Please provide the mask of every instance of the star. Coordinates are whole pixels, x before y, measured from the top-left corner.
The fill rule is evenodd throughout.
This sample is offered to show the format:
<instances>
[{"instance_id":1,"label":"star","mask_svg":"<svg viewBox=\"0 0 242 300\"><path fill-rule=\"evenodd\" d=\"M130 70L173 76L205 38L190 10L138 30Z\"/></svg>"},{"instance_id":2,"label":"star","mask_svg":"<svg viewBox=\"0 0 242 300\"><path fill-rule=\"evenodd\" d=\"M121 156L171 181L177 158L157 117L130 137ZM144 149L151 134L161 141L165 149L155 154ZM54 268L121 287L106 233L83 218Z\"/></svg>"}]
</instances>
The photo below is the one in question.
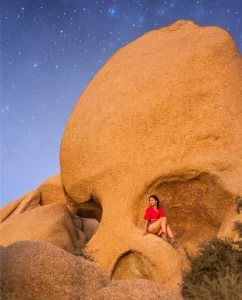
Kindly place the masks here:
<instances>
[{"instance_id":1,"label":"star","mask_svg":"<svg viewBox=\"0 0 242 300\"><path fill-rule=\"evenodd\" d=\"M108 9L109 15L113 15L111 16L115 15L116 12L114 8L110 8Z\"/></svg>"}]
</instances>

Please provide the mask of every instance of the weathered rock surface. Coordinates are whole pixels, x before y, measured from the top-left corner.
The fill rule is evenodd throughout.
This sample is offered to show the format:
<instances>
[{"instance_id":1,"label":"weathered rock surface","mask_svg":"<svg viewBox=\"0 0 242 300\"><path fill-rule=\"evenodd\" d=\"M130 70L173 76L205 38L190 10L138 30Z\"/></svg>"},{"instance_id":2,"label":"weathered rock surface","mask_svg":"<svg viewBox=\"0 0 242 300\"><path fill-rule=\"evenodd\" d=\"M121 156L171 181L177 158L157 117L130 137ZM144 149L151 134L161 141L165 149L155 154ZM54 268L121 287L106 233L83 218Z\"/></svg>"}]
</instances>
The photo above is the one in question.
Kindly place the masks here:
<instances>
[{"instance_id":1,"label":"weathered rock surface","mask_svg":"<svg viewBox=\"0 0 242 300\"><path fill-rule=\"evenodd\" d=\"M18 199L11 202L4 206L0 211L0 222L2 222L9 217L14 215L23 213L25 211L30 210L39 206L40 206L41 195L39 191L33 190L28 192L22 196Z\"/></svg>"},{"instance_id":2,"label":"weathered rock surface","mask_svg":"<svg viewBox=\"0 0 242 300\"><path fill-rule=\"evenodd\" d=\"M142 236L144 211L148 204L148 196L155 193L160 197L172 227L183 246L188 251L193 252L200 241L217 235L227 213L231 212L234 204L233 197L242 194L242 61L241 56L231 36L225 30L215 27L200 27L190 21L178 21L170 26L149 32L140 38L122 48L114 54L92 80L79 99L66 126L60 149L61 179L66 192L76 212L83 211L91 203L102 210L102 219L97 232L89 242L89 250L95 250L94 255L96 262L110 274L119 279L125 277L134 278L138 277L158 280L166 286L176 289L179 281L179 272L185 261L183 254L171 249L169 245L154 236ZM131 267L128 275L126 265Z\"/></svg>"},{"instance_id":3,"label":"weathered rock surface","mask_svg":"<svg viewBox=\"0 0 242 300\"><path fill-rule=\"evenodd\" d=\"M59 202L67 204L65 194L61 180L60 174L59 173L57 174L52 176L43 182L37 189L41 194L41 205L43 205L50 204L55 202Z\"/></svg>"},{"instance_id":4,"label":"weathered rock surface","mask_svg":"<svg viewBox=\"0 0 242 300\"><path fill-rule=\"evenodd\" d=\"M1 209L0 210L0 222L4 221L9 215L11 215L18 205L20 204L21 200L22 199L18 199L13 201L12 201L7 204Z\"/></svg>"},{"instance_id":5,"label":"weathered rock surface","mask_svg":"<svg viewBox=\"0 0 242 300\"><path fill-rule=\"evenodd\" d=\"M75 244L77 237L76 227L75 227L68 209L65 204L59 203L55 203L38 207L19 214L12 214L0 224L0 244L3 246L7 246L17 241L30 240L38 240L52 243L59 247L71 252L74 250Z\"/></svg>"},{"instance_id":6,"label":"weathered rock surface","mask_svg":"<svg viewBox=\"0 0 242 300\"><path fill-rule=\"evenodd\" d=\"M110 281L107 275L99 268L92 263L85 260L81 257L77 257L48 243L36 241L24 241L13 244L6 248L1 250L1 275L0 280L3 299L19 299L23 300L34 299L42 300L47 299L82 299L87 296L108 285Z\"/></svg>"},{"instance_id":7,"label":"weathered rock surface","mask_svg":"<svg viewBox=\"0 0 242 300\"><path fill-rule=\"evenodd\" d=\"M88 242L96 232L99 226L99 222L96 219L92 218L81 218L82 220L83 227L82 229L87 239Z\"/></svg>"},{"instance_id":8,"label":"weathered rock surface","mask_svg":"<svg viewBox=\"0 0 242 300\"><path fill-rule=\"evenodd\" d=\"M146 280L127 280L110 282L109 277L100 268L80 257L76 257L48 243L36 241L25 241L16 243L6 248L0 247L0 261L1 269L0 286L1 298L9 300L41 300L50 299L69 300L73 299L94 300L110 299L117 300L127 299L134 300L144 299L149 300L176 300L180 299L170 291L163 288L157 283Z\"/></svg>"},{"instance_id":9,"label":"weathered rock surface","mask_svg":"<svg viewBox=\"0 0 242 300\"><path fill-rule=\"evenodd\" d=\"M46 182L50 182L52 184L42 184L39 189L31 191L27 193L18 199L9 203L0 210L0 244L6 246L17 241L24 240L40 240L54 243L56 245L71 252L74 250L76 243L87 243L95 233L99 225L98 221L92 218L82 218L70 212L66 205L63 198L61 198L62 194L60 191L61 187L60 182L60 175L54 177L54 181L59 182L57 190L54 187L52 192L51 188L53 185L53 181L48 179ZM52 206L48 203L57 204ZM26 210L29 213L25 214Z\"/></svg>"},{"instance_id":10,"label":"weathered rock surface","mask_svg":"<svg viewBox=\"0 0 242 300\"><path fill-rule=\"evenodd\" d=\"M220 238L226 238L231 239L234 241L240 240L238 232L235 229L234 231L235 222L241 222L242 224L242 213L238 214L237 212L233 211L226 216L226 217L218 233L217 237Z\"/></svg>"},{"instance_id":11,"label":"weathered rock surface","mask_svg":"<svg viewBox=\"0 0 242 300\"><path fill-rule=\"evenodd\" d=\"M175 300L179 300L183 299L176 295L171 291L169 289L163 288L156 282L140 279L135 280L120 280L114 281L106 287L96 292L95 296L91 295L90 298L85 299L87 300L105 300L109 299L116 300Z\"/></svg>"}]
</instances>

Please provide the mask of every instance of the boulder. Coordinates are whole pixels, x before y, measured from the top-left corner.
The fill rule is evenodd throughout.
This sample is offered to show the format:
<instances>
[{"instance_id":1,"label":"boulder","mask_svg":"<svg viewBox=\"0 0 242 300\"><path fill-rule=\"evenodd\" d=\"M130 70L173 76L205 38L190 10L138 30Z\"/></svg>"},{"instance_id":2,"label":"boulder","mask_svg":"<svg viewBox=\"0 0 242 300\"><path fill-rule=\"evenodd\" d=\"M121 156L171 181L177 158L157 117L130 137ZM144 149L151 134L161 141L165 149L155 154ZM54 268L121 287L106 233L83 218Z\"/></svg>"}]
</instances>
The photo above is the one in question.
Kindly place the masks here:
<instances>
[{"instance_id":1,"label":"boulder","mask_svg":"<svg viewBox=\"0 0 242 300\"><path fill-rule=\"evenodd\" d=\"M99 222L96 219L92 218L82 218L83 229L82 227L82 229L87 239L88 242L96 232L99 226Z\"/></svg>"},{"instance_id":2,"label":"boulder","mask_svg":"<svg viewBox=\"0 0 242 300\"><path fill-rule=\"evenodd\" d=\"M21 241L13 244L5 248L0 248L1 254L0 256L1 264L0 290L2 295L2 299L15 300L36 300L55 299L62 300L83 299L91 294L95 294L96 291L108 285L110 281L107 275L99 268L92 263L86 260L81 257L77 257L49 243L37 241Z\"/></svg>"},{"instance_id":3,"label":"boulder","mask_svg":"<svg viewBox=\"0 0 242 300\"><path fill-rule=\"evenodd\" d=\"M71 213L71 216L74 224L78 229L83 230L83 223L82 218L76 215Z\"/></svg>"},{"instance_id":4,"label":"boulder","mask_svg":"<svg viewBox=\"0 0 242 300\"><path fill-rule=\"evenodd\" d=\"M41 194L40 192L36 190L32 190L25 194L21 199L21 201L18 206L11 215L11 216L13 215L20 214L29 210L31 210L35 208L40 207Z\"/></svg>"},{"instance_id":5,"label":"boulder","mask_svg":"<svg viewBox=\"0 0 242 300\"><path fill-rule=\"evenodd\" d=\"M242 58L229 32L217 27L199 26L193 22L180 20L169 26L150 31L116 52L97 73L80 97L67 123L61 143L60 154L61 178L66 194L76 211L84 211L92 204L99 208L102 213L100 226L89 242L89 249L94 251L95 261L115 279L132 278L151 278L174 290L178 290L178 284L181 280L180 271L186 261L184 251L176 251L156 236L142 236L144 224L144 211L148 204L149 195L157 194L181 245L188 252L192 252L200 242L217 235L229 211L233 209L235 196L242 195L242 130L241 122L242 112ZM126 268L127 264L131 267L128 275Z\"/></svg>"},{"instance_id":6,"label":"boulder","mask_svg":"<svg viewBox=\"0 0 242 300\"><path fill-rule=\"evenodd\" d=\"M60 174L55 174L43 182L37 189L41 194L41 205L52 204L50 203L60 202L66 204L67 204L65 194L61 180L61 178Z\"/></svg>"},{"instance_id":7,"label":"boulder","mask_svg":"<svg viewBox=\"0 0 242 300\"><path fill-rule=\"evenodd\" d=\"M25 211L30 210L39 206L40 206L41 195L39 191L33 190L31 190L22 196L18 199L7 204L0 210L0 222L2 222L10 216L22 213Z\"/></svg>"},{"instance_id":8,"label":"boulder","mask_svg":"<svg viewBox=\"0 0 242 300\"><path fill-rule=\"evenodd\" d=\"M81 257L74 256L60 249L49 243L37 241L21 241L13 244L5 248L0 247L0 261L1 269L0 286L1 298L9 300L43 300L48 299L71 300L75 299L92 300L112 299L113 300L142 300L177 300L181 299L169 290L164 288L157 283L149 280L120 280L111 282L108 276L97 266Z\"/></svg>"},{"instance_id":9,"label":"boulder","mask_svg":"<svg viewBox=\"0 0 242 300\"><path fill-rule=\"evenodd\" d=\"M11 215L20 203L21 201L21 199L17 199L17 200L12 201L8 203L2 208L0 210L0 222L2 222L10 215Z\"/></svg>"},{"instance_id":10,"label":"boulder","mask_svg":"<svg viewBox=\"0 0 242 300\"><path fill-rule=\"evenodd\" d=\"M47 205L38 207L24 212L25 213L10 215L4 222L0 223L0 244L3 246L7 246L17 241L30 240L36 240L49 242L54 244L59 247L71 252L74 250L77 238L77 233L68 209L65 204L59 203L54 203Z\"/></svg>"},{"instance_id":11,"label":"boulder","mask_svg":"<svg viewBox=\"0 0 242 300\"><path fill-rule=\"evenodd\" d=\"M171 290L161 287L161 285L156 282L148 280L141 279L129 280L113 280L111 284L106 287L99 290L95 293L95 296L92 295L85 300L105 300L109 299L116 300L175 300L181 300L182 298L172 292Z\"/></svg>"}]
</instances>

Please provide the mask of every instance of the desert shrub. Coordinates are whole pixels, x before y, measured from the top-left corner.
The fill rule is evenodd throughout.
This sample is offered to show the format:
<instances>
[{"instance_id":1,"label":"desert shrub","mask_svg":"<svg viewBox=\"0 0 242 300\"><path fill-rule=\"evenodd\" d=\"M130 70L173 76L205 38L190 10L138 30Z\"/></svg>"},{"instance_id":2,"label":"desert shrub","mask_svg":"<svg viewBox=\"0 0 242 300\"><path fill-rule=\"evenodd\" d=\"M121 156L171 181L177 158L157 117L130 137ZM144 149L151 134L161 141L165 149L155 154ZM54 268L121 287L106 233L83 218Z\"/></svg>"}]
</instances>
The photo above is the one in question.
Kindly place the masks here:
<instances>
[{"instance_id":1,"label":"desert shrub","mask_svg":"<svg viewBox=\"0 0 242 300\"><path fill-rule=\"evenodd\" d=\"M239 237L242 238L242 223L238 221L234 222L234 230L238 232Z\"/></svg>"},{"instance_id":2,"label":"desert shrub","mask_svg":"<svg viewBox=\"0 0 242 300\"><path fill-rule=\"evenodd\" d=\"M200 300L204 299L209 300L241 300L242 290L242 242L233 242L229 240L222 240L216 238L201 245L198 255L191 259L191 267L190 271L184 271L183 275L182 294L185 299L193 299Z\"/></svg>"},{"instance_id":3,"label":"desert shrub","mask_svg":"<svg viewBox=\"0 0 242 300\"><path fill-rule=\"evenodd\" d=\"M237 213L240 214L240 212L242 209L242 197L239 196L235 198L235 202L236 208ZM234 224L234 230L238 232L239 237L242 238L242 223L238 221L237 220Z\"/></svg>"},{"instance_id":4,"label":"desert shrub","mask_svg":"<svg viewBox=\"0 0 242 300\"><path fill-rule=\"evenodd\" d=\"M240 214L240 212L242 209L242 197L241 196L237 196L235 199L235 204L237 213Z\"/></svg>"},{"instance_id":5,"label":"desert shrub","mask_svg":"<svg viewBox=\"0 0 242 300\"><path fill-rule=\"evenodd\" d=\"M81 240L76 240L75 245L75 246L74 250L72 254L76 256L81 256L90 261L94 261L93 257L86 251L87 245L80 241Z\"/></svg>"}]
</instances>

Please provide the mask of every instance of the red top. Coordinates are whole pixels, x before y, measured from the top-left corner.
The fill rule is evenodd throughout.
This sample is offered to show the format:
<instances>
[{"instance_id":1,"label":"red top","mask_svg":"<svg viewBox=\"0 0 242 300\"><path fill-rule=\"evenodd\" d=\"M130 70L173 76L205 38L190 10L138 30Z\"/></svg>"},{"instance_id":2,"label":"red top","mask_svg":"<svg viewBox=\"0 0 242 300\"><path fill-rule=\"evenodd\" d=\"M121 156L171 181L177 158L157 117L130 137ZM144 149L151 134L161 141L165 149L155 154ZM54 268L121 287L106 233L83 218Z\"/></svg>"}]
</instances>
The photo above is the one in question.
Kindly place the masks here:
<instances>
[{"instance_id":1,"label":"red top","mask_svg":"<svg viewBox=\"0 0 242 300\"><path fill-rule=\"evenodd\" d=\"M163 209L162 208L158 208L158 211L157 211L151 206L147 208L144 216L144 219L149 221L149 220L153 219L157 220L161 218L161 217L165 217L165 214Z\"/></svg>"}]
</instances>

